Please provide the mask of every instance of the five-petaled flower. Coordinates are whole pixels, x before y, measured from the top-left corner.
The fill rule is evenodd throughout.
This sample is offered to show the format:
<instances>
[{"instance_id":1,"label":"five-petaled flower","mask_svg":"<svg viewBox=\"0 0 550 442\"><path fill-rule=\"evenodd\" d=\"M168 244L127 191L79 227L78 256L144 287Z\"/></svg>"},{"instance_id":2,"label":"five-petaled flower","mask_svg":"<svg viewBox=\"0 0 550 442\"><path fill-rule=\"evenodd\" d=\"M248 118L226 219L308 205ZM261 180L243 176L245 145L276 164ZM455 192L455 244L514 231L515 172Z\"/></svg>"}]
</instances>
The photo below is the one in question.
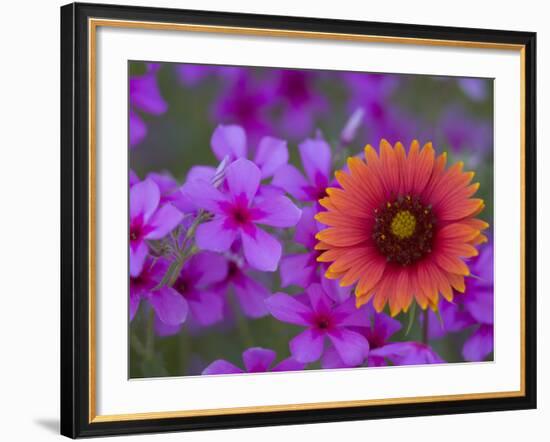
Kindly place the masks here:
<instances>
[{"instance_id":1,"label":"five-petaled flower","mask_svg":"<svg viewBox=\"0 0 550 442\"><path fill-rule=\"evenodd\" d=\"M196 180L188 184L184 191L195 204L213 215L213 219L198 226L196 233L196 243L200 249L221 252L226 252L239 237L242 242L245 258L252 268L264 271L276 271L282 252L282 247L279 241L256 225L259 224L282 228L295 226L302 212L287 197L277 194L262 198L258 196L262 171L254 163L242 157L229 165L225 171L226 191L217 189L209 182Z\"/></svg>"},{"instance_id":2,"label":"five-petaled flower","mask_svg":"<svg viewBox=\"0 0 550 442\"><path fill-rule=\"evenodd\" d=\"M335 303L326 293L320 284L315 283L308 287L305 296L294 297L283 293L277 293L266 300L269 311L274 317L280 321L307 327L304 331L292 339L289 344L291 353L297 361L305 363L314 362L322 356L325 348L325 338L328 338L343 361L351 366L360 364L368 355L369 347L367 339L361 334L351 329L352 327L368 327L368 319L364 309L355 307L353 298L349 298L341 304Z\"/></svg>"}]
</instances>

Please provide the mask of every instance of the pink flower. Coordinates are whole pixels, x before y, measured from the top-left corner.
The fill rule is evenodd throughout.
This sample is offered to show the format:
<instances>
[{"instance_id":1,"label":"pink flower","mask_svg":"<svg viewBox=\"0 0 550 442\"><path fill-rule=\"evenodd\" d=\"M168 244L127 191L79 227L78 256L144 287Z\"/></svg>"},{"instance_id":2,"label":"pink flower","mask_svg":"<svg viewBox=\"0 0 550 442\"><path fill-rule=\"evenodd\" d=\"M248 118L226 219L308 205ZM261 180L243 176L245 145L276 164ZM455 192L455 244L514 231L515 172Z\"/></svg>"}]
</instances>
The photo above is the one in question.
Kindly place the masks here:
<instances>
[{"instance_id":1,"label":"pink flower","mask_svg":"<svg viewBox=\"0 0 550 442\"><path fill-rule=\"evenodd\" d=\"M217 190L210 182L198 179L188 183L183 191L196 206L213 213L214 219L198 226L196 234L196 243L200 249L221 252L226 252L238 238L242 241L246 261L255 269L265 271L276 271L283 250L279 241L256 225L261 224L280 228L296 226L302 212L287 198L281 195L273 195L268 198L261 198L257 196L260 186L261 170L252 162L241 157L225 169L226 191Z\"/></svg>"},{"instance_id":2,"label":"pink flower","mask_svg":"<svg viewBox=\"0 0 550 442\"><path fill-rule=\"evenodd\" d=\"M316 361L322 356L325 346L325 338L328 338L343 361L352 366L360 364L367 356L369 351L369 345L367 339L361 334L350 329L354 327L365 327L369 325L364 308L357 309L353 297L340 304L334 302L326 293L320 284L312 284L306 291L306 296L293 297L282 293L277 293L265 301L273 317L281 321L306 327L304 331L292 339L289 344L292 355L299 362L308 363Z\"/></svg>"}]
</instances>

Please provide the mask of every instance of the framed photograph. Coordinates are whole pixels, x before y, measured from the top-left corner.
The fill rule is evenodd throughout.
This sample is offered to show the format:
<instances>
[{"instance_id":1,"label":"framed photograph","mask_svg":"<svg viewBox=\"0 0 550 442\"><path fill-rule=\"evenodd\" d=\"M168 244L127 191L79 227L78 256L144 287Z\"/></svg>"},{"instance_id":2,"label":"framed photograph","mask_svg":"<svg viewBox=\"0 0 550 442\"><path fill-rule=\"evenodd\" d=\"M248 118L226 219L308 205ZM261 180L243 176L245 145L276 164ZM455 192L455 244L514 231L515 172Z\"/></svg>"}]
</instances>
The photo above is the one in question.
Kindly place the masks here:
<instances>
[{"instance_id":1,"label":"framed photograph","mask_svg":"<svg viewBox=\"0 0 550 442\"><path fill-rule=\"evenodd\" d=\"M61 433L70 437L228 428L536 408L536 200L535 83L536 37L535 33L71 3L61 8Z\"/></svg>"}]
</instances>

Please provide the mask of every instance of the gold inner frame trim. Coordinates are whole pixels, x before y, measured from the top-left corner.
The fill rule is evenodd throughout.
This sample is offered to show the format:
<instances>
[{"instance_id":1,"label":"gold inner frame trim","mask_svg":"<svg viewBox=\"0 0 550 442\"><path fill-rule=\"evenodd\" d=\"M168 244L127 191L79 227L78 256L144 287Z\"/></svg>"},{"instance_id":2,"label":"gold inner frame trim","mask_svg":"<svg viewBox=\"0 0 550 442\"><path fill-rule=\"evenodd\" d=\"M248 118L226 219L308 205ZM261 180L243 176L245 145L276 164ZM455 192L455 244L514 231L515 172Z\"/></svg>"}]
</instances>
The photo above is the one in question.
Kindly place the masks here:
<instances>
[{"instance_id":1,"label":"gold inner frame trim","mask_svg":"<svg viewBox=\"0 0 550 442\"><path fill-rule=\"evenodd\" d=\"M318 32L239 27L102 19L89 18L88 23L88 43L89 143L89 233L89 368L89 406L88 419L90 423L226 415L233 415L250 413L292 411L402 404L520 397L525 396L525 216L525 98L525 46L520 44L511 44L450 40ZM95 282L96 268L96 38L97 30L100 26L105 27L226 34L350 41L374 43L399 44L505 50L518 51L520 55L520 160L521 176L520 191L521 197L520 258L520 389L515 391L459 394L345 401L223 408L103 415L96 415L96 286Z\"/></svg>"}]
</instances>

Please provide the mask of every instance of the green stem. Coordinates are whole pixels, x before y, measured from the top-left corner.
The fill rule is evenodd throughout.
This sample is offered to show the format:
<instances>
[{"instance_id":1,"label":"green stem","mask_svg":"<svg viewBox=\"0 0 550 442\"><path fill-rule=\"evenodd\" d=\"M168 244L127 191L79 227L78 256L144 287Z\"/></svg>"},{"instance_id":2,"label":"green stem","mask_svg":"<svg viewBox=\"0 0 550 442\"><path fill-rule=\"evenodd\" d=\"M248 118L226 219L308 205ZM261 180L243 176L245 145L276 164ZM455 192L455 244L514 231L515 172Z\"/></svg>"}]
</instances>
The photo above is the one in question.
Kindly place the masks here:
<instances>
[{"instance_id":1,"label":"green stem","mask_svg":"<svg viewBox=\"0 0 550 442\"><path fill-rule=\"evenodd\" d=\"M130 338L130 344L132 348L139 356L143 358L147 356L147 351L144 345L143 344L136 335L132 334Z\"/></svg>"},{"instance_id":2,"label":"green stem","mask_svg":"<svg viewBox=\"0 0 550 442\"><path fill-rule=\"evenodd\" d=\"M429 328L429 314L428 309L427 309L423 311L422 342L423 344L428 345L429 337L429 332L428 334Z\"/></svg>"}]
</instances>

